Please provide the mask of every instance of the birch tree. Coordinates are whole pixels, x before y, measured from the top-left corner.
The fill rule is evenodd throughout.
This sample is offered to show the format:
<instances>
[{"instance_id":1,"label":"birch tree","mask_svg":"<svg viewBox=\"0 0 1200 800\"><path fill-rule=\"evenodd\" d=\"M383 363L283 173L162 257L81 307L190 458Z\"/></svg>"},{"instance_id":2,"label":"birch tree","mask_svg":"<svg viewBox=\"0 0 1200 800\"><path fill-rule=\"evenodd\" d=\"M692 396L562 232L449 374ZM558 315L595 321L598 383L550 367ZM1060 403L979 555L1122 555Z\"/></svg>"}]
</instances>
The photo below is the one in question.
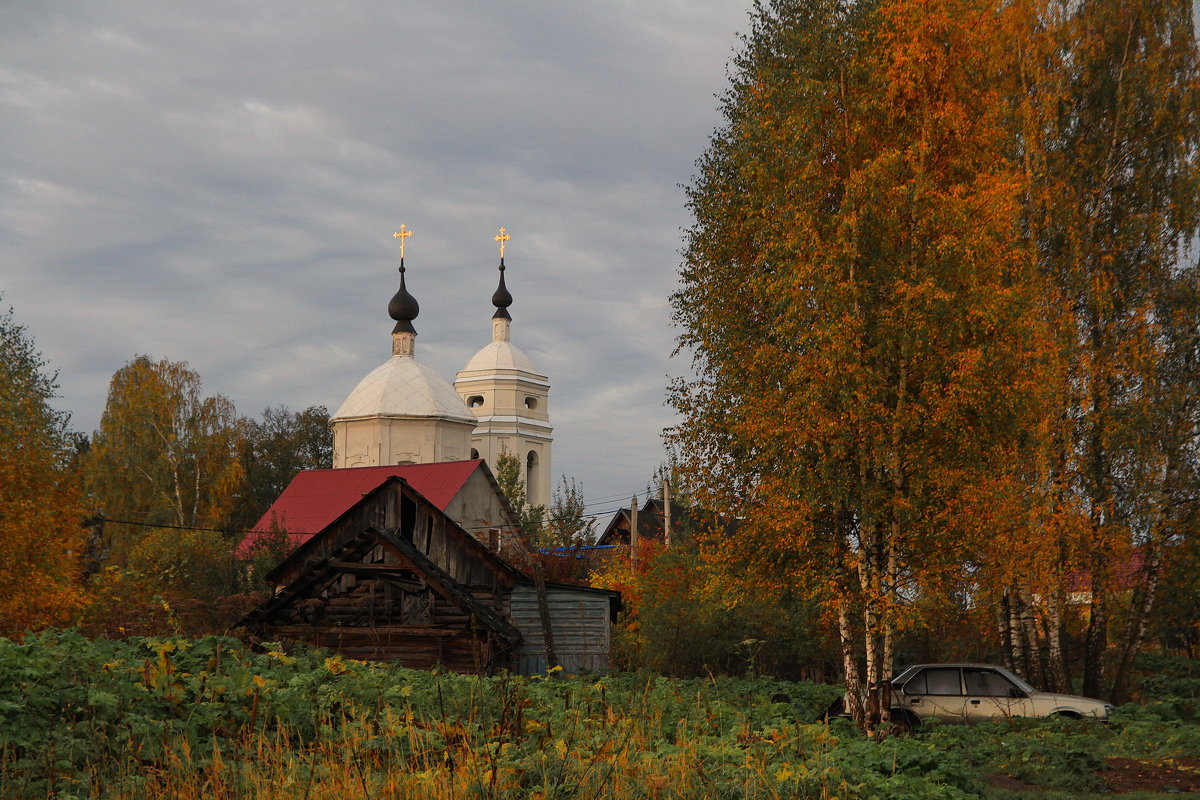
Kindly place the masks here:
<instances>
[{"instance_id":1,"label":"birch tree","mask_svg":"<svg viewBox=\"0 0 1200 800\"><path fill-rule=\"evenodd\" d=\"M223 396L204 397L200 376L184 363L138 356L113 374L105 409L84 466L90 502L114 522L105 526L111 538L111 564L133 567L154 581L173 581L190 589L208 566L224 565L232 555L232 538L210 531L132 526L115 521L215 529L225 526L243 471L238 457L242 430L232 402ZM233 579L231 570L223 570L221 575L203 575L211 594Z\"/></svg>"},{"instance_id":2,"label":"birch tree","mask_svg":"<svg viewBox=\"0 0 1200 800\"><path fill-rule=\"evenodd\" d=\"M1005 512L978 508L978 498L1022 497L994 487L1017 483L1024 430L1044 413L1043 365L1052 338L1046 324L1037 262L1020 228L1024 175L1012 154L1010 101L1018 80L1008 43L1021 19L1013 5L955 0L923 3L780 0L758 5L723 102L726 125L715 133L688 193L695 222L687 235L681 288L673 298L681 348L691 353L696 379L674 384L671 401L685 419L671 434L688 459L701 504L732 511L745 521L737 537L715 538L706 550L735 597L780 587L800 587L822 601L839 632L851 711L861 721L887 711L867 704L892 670L896 631L911 620L910 597L962 584L991 519Z\"/></svg>"},{"instance_id":3,"label":"birch tree","mask_svg":"<svg viewBox=\"0 0 1200 800\"><path fill-rule=\"evenodd\" d=\"M1178 0L1093 0L1048 5L1058 27L1057 92L1063 99L1047 122L1044 169L1036 178L1043 200L1030 216L1040 216L1042 263L1070 323L1065 359L1067 395L1061 409L1060 497L1079 507L1078 568L1087 578L1087 622L1082 665L1084 693L1122 695L1150 616L1163 563L1180 537L1194 535L1186 521L1197 484L1197 434L1200 423L1200 299L1195 247L1200 212L1197 153L1200 142L1200 84L1192 4Z\"/></svg>"}]
</instances>

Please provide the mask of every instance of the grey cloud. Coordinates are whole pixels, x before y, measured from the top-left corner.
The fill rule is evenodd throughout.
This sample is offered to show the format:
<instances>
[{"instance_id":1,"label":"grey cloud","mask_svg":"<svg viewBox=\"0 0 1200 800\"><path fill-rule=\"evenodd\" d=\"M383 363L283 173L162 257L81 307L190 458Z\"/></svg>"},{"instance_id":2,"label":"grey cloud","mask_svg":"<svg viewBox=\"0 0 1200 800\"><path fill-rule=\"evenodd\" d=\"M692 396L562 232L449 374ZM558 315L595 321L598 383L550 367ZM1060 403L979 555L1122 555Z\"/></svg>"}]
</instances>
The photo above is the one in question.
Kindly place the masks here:
<instances>
[{"instance_id":1,"label":"grey cloud","mask_svg":"<svg viewBox=\"0 0 1200 800\"><path fill-rule=\"evenodd\" d=\"M307 3L218 1L187 4L76 2L14 3L0 10L0 288L59 372L65 400L83 431L97 426L110 374L137 352L187 361L247 415L276 404L337 406L362 376L389 355L386 303L397 285L394 231L402 221L417 233L409 242L410 286L422 304L417 355L449 378L488 338L497 256L492 236L504 224L514 237L508 246L515 340L551 378L556 439L553 471L579 477L589 498L639 491L660 457L659 431L672 420L663 403L666 374L687 368L666 358L674 345L666 299L675 284L681 226L688 224L681 190L718 119L715 101L745 8L722 2Z\"/></svg>"}]
</instances>

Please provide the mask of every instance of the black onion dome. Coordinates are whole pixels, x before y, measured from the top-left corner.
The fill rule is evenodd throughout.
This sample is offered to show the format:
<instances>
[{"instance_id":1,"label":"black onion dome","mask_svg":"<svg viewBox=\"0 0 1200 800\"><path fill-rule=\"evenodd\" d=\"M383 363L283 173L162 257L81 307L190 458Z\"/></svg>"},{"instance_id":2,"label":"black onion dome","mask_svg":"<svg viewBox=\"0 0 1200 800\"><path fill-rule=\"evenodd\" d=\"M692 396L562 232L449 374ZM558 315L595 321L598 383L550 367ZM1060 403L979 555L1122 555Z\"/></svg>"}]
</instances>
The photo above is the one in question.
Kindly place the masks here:
<instances>
[{"instance_id":1,"label":"black onion dome","mask_svg":"<svg viewBox=\"0 0 1200 800\"><path fill-rule=\"evenodd\" d=\"M499 266L500 275L499 285L492 297L492 304L498 308L492 318L512 319L507 310L514 300L506 287L504 276L505 266L502 257Z\"/></svg>"},{"instance_id":2,"label":"black onion dome","mask_svg":"<svg viewBox=\"0 0 1200 800\"><path fill-rule=\"evenodd\" d=\"M411 321L419 315L419 305L416 300L407 290L405 282L405 268L402 261L399 270L401 276L400 287L396 294L391 299L388 305L389 316L398 322L394 328L393 333L405 332L416 333Z\"/></svg>"}]
</instances>

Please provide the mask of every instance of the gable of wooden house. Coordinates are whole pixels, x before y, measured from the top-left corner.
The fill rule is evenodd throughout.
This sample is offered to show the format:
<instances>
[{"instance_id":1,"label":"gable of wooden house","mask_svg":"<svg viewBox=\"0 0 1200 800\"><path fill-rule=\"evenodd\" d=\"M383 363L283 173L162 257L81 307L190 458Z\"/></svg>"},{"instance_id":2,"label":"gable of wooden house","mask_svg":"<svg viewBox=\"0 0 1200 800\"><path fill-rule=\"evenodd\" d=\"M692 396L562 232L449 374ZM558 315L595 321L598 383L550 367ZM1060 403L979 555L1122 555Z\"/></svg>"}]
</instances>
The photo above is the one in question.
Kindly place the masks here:
<instances>
[{"instance_id":1,"label":"gable of wooden house","mask_svg":"<svg viewBox=\"0 0 1200 800\"><path fill-rule=\"evenodd\" d=\"M446 462L300 471L293 479L238 546L241 552L247 552L260 539L275 531L286 531L294 545L300 545L331 524L372 490L391 477L401 477L435 506L479 538L486 539L485 531L512 528L520 519L507 502L487 464L481 458Z\"/></svg>"}]
</instances>

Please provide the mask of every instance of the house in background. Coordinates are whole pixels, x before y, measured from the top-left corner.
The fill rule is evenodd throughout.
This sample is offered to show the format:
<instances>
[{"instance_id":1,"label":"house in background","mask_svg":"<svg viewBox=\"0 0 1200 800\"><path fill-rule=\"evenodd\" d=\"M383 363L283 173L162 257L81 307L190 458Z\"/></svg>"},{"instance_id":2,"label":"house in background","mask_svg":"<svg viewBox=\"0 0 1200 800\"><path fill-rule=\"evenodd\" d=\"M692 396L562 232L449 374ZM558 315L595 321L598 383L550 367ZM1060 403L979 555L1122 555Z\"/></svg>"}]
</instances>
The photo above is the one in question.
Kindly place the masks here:
<instances>
[{"instance_id":1,"label":"house in background","mask_svg":"<svg viewBox=\"0 0 1200 800\"><path fill-rule=\"evenodd\" d=\"M718 524L731 533L736 526L734 522L718 522L716 515L705 512L697 507L671 503L669 517L662 499L648 498L637 513L638 540L656 542L667 545L672 537L686 537ZM616 512L595 543L595 548L627 548L631 541L631 509L623 508Z\"/></svg>"},{"instance_id":2,"label":"house in background","mask_svg":"<svg viewBox=\"0 0 1200 800\"><path fill-rule=\"evenodd\" d=\"M638 538L643 541L653 540L663 544L665 540L666 517L664 503L658 499L649 498L638 511L637 517L638 529ZM595 543L595 547L629 547L631 540L631 508L622 508L615 513ZM671 503L672 523L676 527L680 525L687 510L684 507Z\"/></svg>"}]
</instances>

